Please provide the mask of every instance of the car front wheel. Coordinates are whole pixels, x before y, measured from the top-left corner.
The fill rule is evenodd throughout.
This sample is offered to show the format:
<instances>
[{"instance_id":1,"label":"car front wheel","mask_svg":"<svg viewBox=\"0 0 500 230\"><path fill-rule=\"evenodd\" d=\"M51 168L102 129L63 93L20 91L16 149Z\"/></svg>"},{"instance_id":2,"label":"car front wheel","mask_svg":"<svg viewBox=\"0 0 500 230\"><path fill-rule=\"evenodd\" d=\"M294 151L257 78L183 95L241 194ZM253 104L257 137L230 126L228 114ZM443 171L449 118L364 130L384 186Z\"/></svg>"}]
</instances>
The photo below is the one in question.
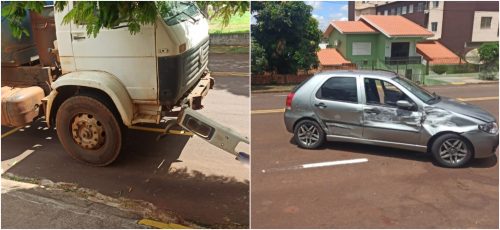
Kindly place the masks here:
<instances>
[{"instance_id":1,"label":"car front wheel","mask_svg":"<svg viewBox=\"0 0 500 230\"><path fill-rule=\"evenodd\" d=\"M472 148L464 138L456 134L444 134L435 140L432 146L432 153L434 158L438 164L445 167L456 168L460 167L468 163L472 157Z\"/></svg>"}]
</instances>

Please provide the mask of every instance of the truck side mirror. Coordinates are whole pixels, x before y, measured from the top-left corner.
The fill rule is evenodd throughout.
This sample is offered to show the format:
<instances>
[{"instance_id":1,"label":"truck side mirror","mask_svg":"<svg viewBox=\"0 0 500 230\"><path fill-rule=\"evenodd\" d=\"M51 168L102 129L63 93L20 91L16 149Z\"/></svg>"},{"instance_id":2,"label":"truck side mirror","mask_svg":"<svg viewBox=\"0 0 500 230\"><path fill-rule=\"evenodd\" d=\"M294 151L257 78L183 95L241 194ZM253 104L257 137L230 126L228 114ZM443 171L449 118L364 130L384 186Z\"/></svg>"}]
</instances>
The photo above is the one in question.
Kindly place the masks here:
<instances>
[{"instance_id":1,"label":"truck side mirror","mask_svg":"<svg viewBox=\"0 0 500 230\"><path fill-rule=\"evenodd\" d=\"M414 106L414 104L409 102L410 101L404 100L398 100L396 103L397 107L401 109L411 110Z\"/></svg>"}]
</instances>

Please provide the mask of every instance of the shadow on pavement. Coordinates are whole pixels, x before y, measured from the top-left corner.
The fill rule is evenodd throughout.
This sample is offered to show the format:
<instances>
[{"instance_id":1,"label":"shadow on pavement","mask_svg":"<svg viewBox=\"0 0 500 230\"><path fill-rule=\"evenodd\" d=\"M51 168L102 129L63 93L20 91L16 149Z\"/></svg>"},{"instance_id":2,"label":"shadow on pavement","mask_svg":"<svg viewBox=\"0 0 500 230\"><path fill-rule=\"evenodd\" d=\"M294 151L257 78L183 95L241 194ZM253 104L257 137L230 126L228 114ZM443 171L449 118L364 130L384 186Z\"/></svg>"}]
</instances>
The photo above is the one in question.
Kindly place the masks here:
<instances>
[{"instance_id":1,"label":"shadow on pavement","mask_svg":"<svg viewBox=\"0 0 500 230\"><path fill-rule=\"evenodd\" d=\"M233 94L242 96L249 97L249 78L247 77L220 77L215 76L215 83L214 88L217 89L225 90Z\"/></svg>"},{"instance_id":2,"label":"shadow on pavement","mask_svg":"<svg viewBox=\"0 0 500 230\"><path fill-rule=\"evenodd\" d=\"M325 142L321 148L324 149L328 149L344 151L373 155L385 157L390 157L397 158L414 161L427 162L431 163L437 167L440 167L433 159L432 155L429 153L425 153L407 150L398 149L394 148L363 144L342 142ZM496 155L489 158L479 159L473 159L464 167L481 168L487 168L494 167L497 163L498 160ZM297 145L293 137L290 139L290 143Z\"/></svg>"},{"instance_id":3,"label":"shadow on pavement","mask_svg":"<svg viewBox=\"0 0 500 230\"><path fill-rule=\"evenodd\" d=\"M40 121L32 123L31 127L2 139L2 161L20 154L28 148L36 151L8 171L16 175L40 179L46 178L55 182L65 182L77 184L81 187L92 189L109 196L116 197L123 196L127 198L144 200L152 203L158 208L173 212L191 222L214 228L243 228L249 226L249 182L240 182L231 177L208 175L185 168L177 169L171 168L177 161L183 149L190 137L177 135L167 136L156 142L157 134L133 130L128 130L124 144L120 155L116 161L107 167L92 167L73 160L64 150L58 141L56 132L52 129L44 130L37 127L47 127ZM33 148L34 143L41 145Z\"/></svg>"}]
</instances>

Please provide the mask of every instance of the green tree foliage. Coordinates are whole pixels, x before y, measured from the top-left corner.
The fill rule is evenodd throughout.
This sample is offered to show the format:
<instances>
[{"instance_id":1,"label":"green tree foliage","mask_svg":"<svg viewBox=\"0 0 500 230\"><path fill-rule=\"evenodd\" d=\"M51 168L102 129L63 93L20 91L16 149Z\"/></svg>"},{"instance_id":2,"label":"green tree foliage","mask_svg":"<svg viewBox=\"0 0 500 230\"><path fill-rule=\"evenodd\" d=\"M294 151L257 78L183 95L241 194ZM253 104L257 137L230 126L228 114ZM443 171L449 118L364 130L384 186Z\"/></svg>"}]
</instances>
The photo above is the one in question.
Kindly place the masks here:
<instances>
[{"instance_id":1,"label":"green tree foliage","mask_svg":"<svg viewBox=\"0 0 500 230\"><path fill-rule=\"evenodd\" d=\"M222 18L222 22L223 26L227 26L232 16L236 14L242 15L249 10L250 5L250 1L197 1L196 3L200 9L204 12L208 19L217 18ZM212 10L210 12L209 9L211 6Z\"/></svg>"},{"instance_id":2,"label":"green tree foliage","mask_svg":"<svg viewBox=\"0 0 500 230\"><path fill-rule=\"evenodd\" d=\"M266 71L275 71L282 74L295 73L299 70L308 70L318 66L318 59L316 53L319 49L319 45L321 37L321 32L318 28L318 22L311 15L312 7L302 2L297 2L291 1L289 2L252 2L252 11L255 15L256 20L256 24L252 26L252 36L255 40L255 43L259 44L265 52L264 56L267 61Z\"/></svg>"},{"instance_id":3,"label":"green tree foliage","mask_svg":"<svg viewBox=\"0 0 500 230\"><path fill-rule=\"evenodd\" d=\"M186 3L163 1L79 1L74 1L74 7L63 17L63 23L70 23L85 24L88 36L96 36L101 28L105 28L128 27L131 34L139 33L141 25L151 24L155 22L158 14L164 17L172 16L171 4L184 4ZM15 37L29 36L29 32L21 24L28 11L32 10L39 13L43 8L44 2L32 1L24 2L9 2L2 5L2 17L8 20L11 29ZM229 22L230 17L238 13L242 14L249 9L249 2L245 1L241 2L223 1L219 2L195 2L204 9L211 5L217 10L212 17L222 17L225 24ZM60 12L68 5L68 1L57 1L55 4L55 9Z\"/></svg>"},{"instance_id":4,"label":"green tree foliage","mask_svg":"<svg viewBox=\"0 0 500 230\"><path fill-rule=\"evenodd\" d=\"M267 68L268 64L265 51L260 44L259 44L253 39L252 38L251 51L251 69L252 73L262 74Z\"/></svg>"},{"instance_id":5,"label":"green tree foliage","mask_svg":"<svg viewBox=\"0 0 500 230\"><path fill-rule=\"evenodd\" d=\"M2 20L6 19L11 30L13 36L19 39L23 36L29 36L29 32L28 29L22 26L24 20L27 15L29 10L39 13L43 10L44 2L36 1L20 2L14 1L6 4L2 1L2 7L1 12Z\"/></svg>"},{"instance_id":6,"label":"green tree foliage","mask_svg":"<svg viewBox=\"0 0 500 230\"><path fill-rule=\"evenodd\" d=\"M480 60L484 62L484 64L481 68L481 70L479 74L479 78L486 80L492 80L496 78L498 78L499 52L499 44L497 43L485 43L480 46L479 50Z\"/></svg>"}]
</instances>

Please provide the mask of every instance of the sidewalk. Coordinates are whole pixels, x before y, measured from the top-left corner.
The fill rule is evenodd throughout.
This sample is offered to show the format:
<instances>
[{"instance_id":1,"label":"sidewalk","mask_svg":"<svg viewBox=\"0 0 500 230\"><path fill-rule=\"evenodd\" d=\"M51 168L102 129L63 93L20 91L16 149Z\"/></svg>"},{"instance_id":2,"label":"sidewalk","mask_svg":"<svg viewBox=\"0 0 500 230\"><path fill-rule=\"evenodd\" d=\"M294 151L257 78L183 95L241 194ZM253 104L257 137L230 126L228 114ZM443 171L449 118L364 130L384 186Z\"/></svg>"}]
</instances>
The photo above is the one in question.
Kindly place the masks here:
<instances>
[{"instance_id":1,"label":"sidewalk","mask_svg":"<svg viewBox=\"0 0 500 230\"><path fill-rule=\"evenodd\" d=\"M42 180L41 185L23 182L2 178L1 214L1 228L106 228L152 228L149 226L138 224L139 221L147 223L149 222L142 219L152 214L151 211L159 212L150 206L141 207L132 201L127 201L108 197L90 190L79 188L70 184L54 184L47 180ZM179 228L184 226L174 224L164 224L170 228Z\"/></svg>"},{"instance_id":2,"label":"sidewalk","mask_svg":"<svg viewBox=\"0 0 500 230\"><path fill-rule=\"evenodd\" d=\"M465 74L452 74L432 75L426 76L425 81L427 86L428 85L454 85L475 84L490 84L494 83L498 84L498 79L496 80L483 80L479 79L479 73L467 73Z\"/></svg>"}]
</instances>

